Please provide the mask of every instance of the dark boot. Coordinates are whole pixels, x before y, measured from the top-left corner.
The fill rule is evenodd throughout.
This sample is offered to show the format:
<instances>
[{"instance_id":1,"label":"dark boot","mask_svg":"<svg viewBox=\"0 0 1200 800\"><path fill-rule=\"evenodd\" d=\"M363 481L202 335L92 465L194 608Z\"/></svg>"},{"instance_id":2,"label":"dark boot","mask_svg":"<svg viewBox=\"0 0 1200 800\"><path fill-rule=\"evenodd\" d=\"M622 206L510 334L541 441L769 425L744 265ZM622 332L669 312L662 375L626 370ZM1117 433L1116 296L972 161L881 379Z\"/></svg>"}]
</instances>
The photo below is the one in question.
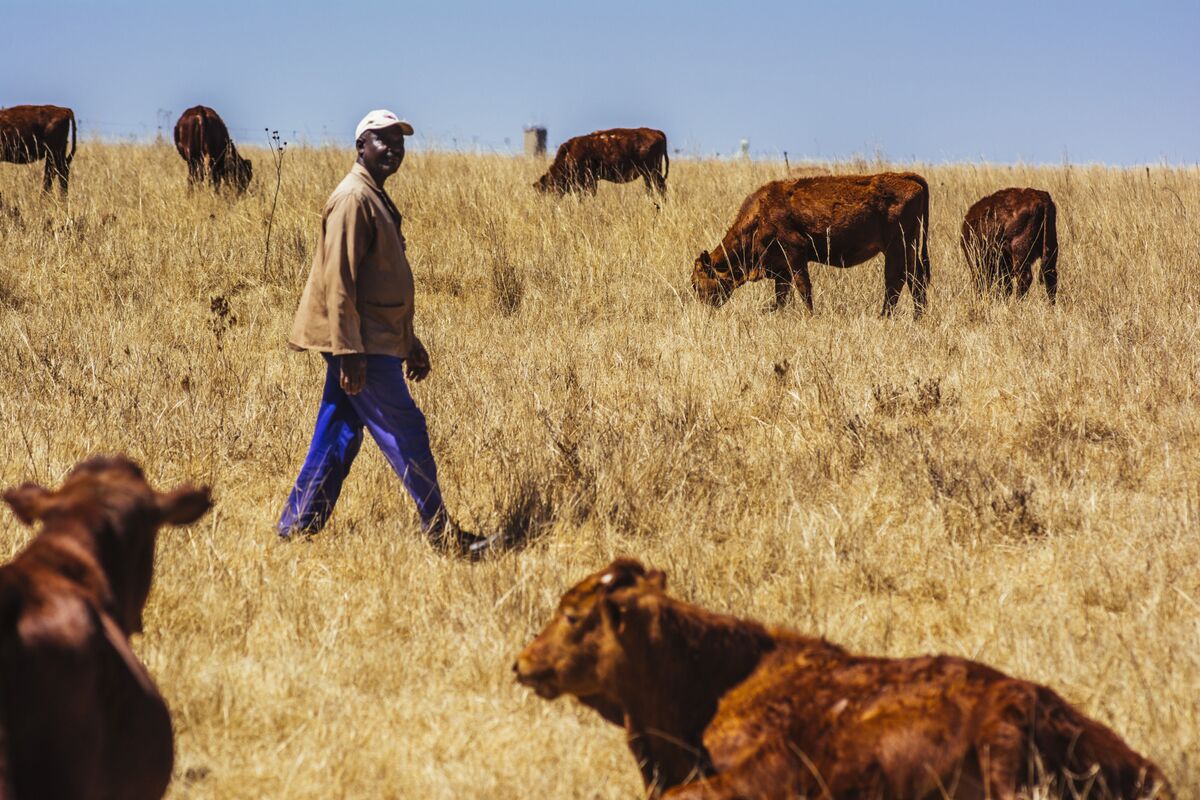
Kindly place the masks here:
<instances>
[{"instance_id":1,"label":"dark boot","mask_svg":"<svg viewBox=\"0 0 1200 800\"><path fill-rule=\"evenodd\" d=\"M490 552L493 544L492 538L464 530L444 513L440 513L426 529L425 533L432 546L441 552L466 558L472 561L480 560Z\"/></svg>"}]
</instances>

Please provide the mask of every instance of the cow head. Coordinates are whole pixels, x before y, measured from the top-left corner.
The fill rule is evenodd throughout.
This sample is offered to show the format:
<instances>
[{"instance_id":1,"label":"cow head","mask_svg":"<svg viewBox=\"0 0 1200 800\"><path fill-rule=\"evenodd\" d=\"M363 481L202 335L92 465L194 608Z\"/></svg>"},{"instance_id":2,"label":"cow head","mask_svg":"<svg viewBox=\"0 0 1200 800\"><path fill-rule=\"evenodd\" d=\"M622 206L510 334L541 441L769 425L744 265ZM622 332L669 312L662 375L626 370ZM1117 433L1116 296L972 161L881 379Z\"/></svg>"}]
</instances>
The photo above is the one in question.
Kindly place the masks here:
<instances>
[{"instance_id":1,"label":"cow head","mask_svg":"<svg viewBox=\"0 0 1200 800\"><path fill-rule=\"evenodd\" d=\"M630 608L645 594L660 594L665 587L665 575L658 571L649 571L640 563L631 559L618 559L605 569L589 576L569 590L561 599L554 617L540 634L519 654L513 667L518 682L530 687L541 697L550 700L566 693L580 698L597 695L613 695L619 690L615 685L626 659L625 649L622 643Z\"/></svg>"},{"instance_id":2,"label":"cow head","mask_svg":"<svg viewBox=\"0 0 1200 800\"><path fill-rule=\"evenodd\" d=\"M241 157L236 151L232 153L232 173L231 178L239 194L244 193L248 188L252 180L253 172L252 162L249 159Z\"/></svg>"},{"instance_id":3,"label":"cow head","mask_svg":"<svg viewBox=\"0 0 1200 800\"><path fill-rule=\"evenodd\" d=\"M735 268L725 254L724 246L718 246L715 257L706 250L701 252L694 263L692 278L692 286L699 299L713 306L720 306L729 298L734 289L746 280L744 272Z\"/></svg>"},{"instance_id":4,"label":"cow head","mask_svg":"<svg viewBox=\"0 0 1200 800\"><path fill-rule=\"evenodd\" d=\"M531 185L538 191L545 194L555 194L561 196L565 194L566 188L553 169L550 169L536 181Z\"/></svg>"},{"instance_id":5,"label":"cow head","mask_svg":"<svg viewBox=\"0 0 1200 800\"><path fill-rule=\"evenodd\" d=\"M198 489L186 484L164 494L149 486L140 467L127 457L92 457L76 465L57 491L31 483L4 492L3 499L23 523L30 525L42 521L44 535L64 535L78 539L85 549L94 554L108 582L119 624L127 635L142 631L142 613L151 586L157 530L163 525L185 525L194 522L212 506L208 487Z\"/></svg>"}]
</instances>

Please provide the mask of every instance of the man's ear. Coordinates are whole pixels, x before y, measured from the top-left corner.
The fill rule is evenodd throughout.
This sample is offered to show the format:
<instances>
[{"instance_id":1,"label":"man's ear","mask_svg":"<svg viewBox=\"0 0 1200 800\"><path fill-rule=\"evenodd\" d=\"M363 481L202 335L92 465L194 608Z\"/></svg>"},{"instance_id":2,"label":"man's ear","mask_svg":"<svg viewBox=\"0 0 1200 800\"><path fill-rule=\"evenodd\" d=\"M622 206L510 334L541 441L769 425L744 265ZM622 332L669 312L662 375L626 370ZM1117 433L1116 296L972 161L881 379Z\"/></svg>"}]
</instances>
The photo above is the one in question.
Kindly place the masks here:
<instances>
[{"instance_id":1,"label":"man's ear","mask_svg":"<svg viewBox=\"0 0 1200 800\"><path fill-rule=\"evenodd\" d=\"M164 523L172 525L186 525L194 522L212 507L211 493L209 487L194 488L188 483L167 493L158 494L157 505Z\"/></svg>"},{"instance_id":2,"label":"man's ear","mask_svg":"<svg viewBox=\"0 0 1200 800\"><path fill-rule=\"evenodd\" d=\"M11 508L16 517L24 524L29 525L40 519L52 494L49 490L37 484L27 483L19 487L13 488L4 492L3 499Z\"/></svg>"}]
</instances>

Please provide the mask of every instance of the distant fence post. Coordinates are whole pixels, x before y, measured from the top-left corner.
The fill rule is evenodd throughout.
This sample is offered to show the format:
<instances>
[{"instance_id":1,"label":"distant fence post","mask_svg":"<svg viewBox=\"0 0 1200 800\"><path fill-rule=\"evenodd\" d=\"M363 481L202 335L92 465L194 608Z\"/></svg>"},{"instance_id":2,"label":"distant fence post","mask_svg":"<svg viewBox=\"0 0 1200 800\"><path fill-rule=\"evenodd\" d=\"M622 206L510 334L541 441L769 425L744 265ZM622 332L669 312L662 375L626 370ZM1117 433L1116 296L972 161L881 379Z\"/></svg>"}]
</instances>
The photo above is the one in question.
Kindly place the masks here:
<instances>
[{"instance_id":1,"label":"distant fence post","mask_svg":"<svg viewBox=\"0 0 1200 800\"><path fill-rule=\"evenodd\" d=\"M545 157L546 153L547 129L542 126L529 126L524 129L524 152L526 156L537 157Z\"/></svg>"}]
</instances>

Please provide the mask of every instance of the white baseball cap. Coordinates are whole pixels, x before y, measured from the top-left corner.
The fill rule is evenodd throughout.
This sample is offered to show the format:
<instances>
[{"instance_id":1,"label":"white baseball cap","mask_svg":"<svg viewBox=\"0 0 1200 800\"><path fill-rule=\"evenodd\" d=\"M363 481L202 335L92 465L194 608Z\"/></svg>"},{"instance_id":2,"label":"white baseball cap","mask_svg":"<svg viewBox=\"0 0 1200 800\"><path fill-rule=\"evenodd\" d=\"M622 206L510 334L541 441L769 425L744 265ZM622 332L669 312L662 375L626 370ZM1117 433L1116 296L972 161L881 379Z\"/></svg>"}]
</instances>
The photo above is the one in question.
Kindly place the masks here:
<instances>
[{"instance_id":1,"label":"white baseball cap","mask_svg":"<svg viewBox=\"0 0 1200 800\"><path fill-rule=\"evenodd\" d=\"M413 128L410 123L398 117L391 111L384 109L370 111L358 124L355 131L355 142L368 130L378 130L395 126L400 126L402 133L407 136L413 135Z\"/></svg>"}]
</instances>

